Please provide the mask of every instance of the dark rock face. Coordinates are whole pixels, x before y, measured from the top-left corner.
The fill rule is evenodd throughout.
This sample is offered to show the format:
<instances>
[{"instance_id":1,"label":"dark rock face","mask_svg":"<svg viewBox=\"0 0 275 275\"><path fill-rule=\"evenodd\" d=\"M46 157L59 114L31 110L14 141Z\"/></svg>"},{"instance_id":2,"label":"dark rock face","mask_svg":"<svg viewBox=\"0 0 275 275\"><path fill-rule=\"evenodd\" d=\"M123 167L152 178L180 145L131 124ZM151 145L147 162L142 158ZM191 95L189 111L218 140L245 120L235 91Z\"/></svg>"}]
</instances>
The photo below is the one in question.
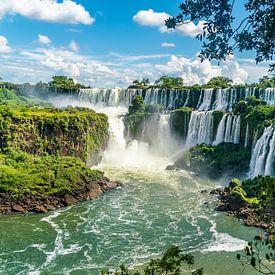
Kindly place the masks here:
<instances>
[{"instance_id":1,"label":"dark rock face","mask_svg":"<svg viewBox=\"0 0 275 275\"><path fill-rule=\"evenodd\" d=\"M168 165L166 168L166 170L171 171L176 169L174 165Z\"/></svg>"},{"instance_id":2,"label":"dark rock face","mask_svg":"<svg viewBox=\"0 0 275 275\"><path fill-rule=\"evenodd\" d=\"M4 195L0 196L0 214L4 214L21 213L23 214L31 212L34 213L45 213L56 209L62 207L71 206L81 202L93 199L108 191L116 188L122 185L118 182L111 182L108 178L104 177L97 181L91 182L86 185L83 189L75 191L74 193L69 193L63 192L57 195L49 197L38 198L33 196L27 196L15 202L12 198L6 197Z\"/></svg>"},{"instance_id":3,"label":"dark rock face","mask_svg":"<svg viewBox=\"0 0 275 275\"><path fill-rule=\"evenodd\" d=\"M231 215L243 221L244 225L249 226L253 226L261 228L267 231L271 231L275 229L275 217L271 210L256 208L240 199L239 197L232 196L230 193L230 188L219 188L211 191L210 194L216 195L219 201L217 205L216 210L226 212Z\"/></svg>"}]
</instances>

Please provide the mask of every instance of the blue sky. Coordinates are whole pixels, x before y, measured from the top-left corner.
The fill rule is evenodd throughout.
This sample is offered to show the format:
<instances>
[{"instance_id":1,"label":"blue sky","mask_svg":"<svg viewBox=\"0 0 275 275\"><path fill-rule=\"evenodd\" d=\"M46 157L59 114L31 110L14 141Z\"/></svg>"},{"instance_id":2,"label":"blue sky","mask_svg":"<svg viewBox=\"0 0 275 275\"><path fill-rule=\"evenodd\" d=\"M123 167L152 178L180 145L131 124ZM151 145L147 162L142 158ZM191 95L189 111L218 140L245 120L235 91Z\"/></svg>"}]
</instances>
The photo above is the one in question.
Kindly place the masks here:
<instances>
[{"instance_id":1,"label":"blue sky","mask_svg":"<svg viewBox=\"0 0 275 275\"><path fill-rule=\"evenodd\" d=\"M164 25L164 20L179 11L178 7L181 1L153 0L61 0L0 0L0 7L0 76L9 81L18 82L28 82L49 81L52 75L63 74L72 77L78 81L97 87L127 87L135 78L148 77L153 81L162 75L182 76L187 84L202 83L207 82L212 76L223 75L230 77L236 82L250 82L255 81L261 76L267 74L267 64L255 65L253 58L253 53L237 54L228 61L218 66L213 62L200 63L196 56L200 49L200 42L194 37L201 30L202 22L198 24L191 23L173 32L167 30ZM238 1L236 17L241 18L244 14L243 1Z\"/></svg>"}]
</instances>

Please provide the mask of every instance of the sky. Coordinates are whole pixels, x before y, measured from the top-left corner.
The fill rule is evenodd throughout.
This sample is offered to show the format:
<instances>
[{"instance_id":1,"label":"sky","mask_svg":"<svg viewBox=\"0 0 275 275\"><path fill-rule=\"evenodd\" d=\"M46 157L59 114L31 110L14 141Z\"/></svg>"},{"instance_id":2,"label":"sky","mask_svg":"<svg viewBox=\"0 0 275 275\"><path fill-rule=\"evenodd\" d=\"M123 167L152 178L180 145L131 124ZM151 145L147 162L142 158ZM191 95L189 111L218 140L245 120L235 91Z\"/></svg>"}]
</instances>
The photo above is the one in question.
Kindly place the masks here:
<instances>
[{"instance_id":1,"label":"sky","mask_svg":"<svg viewBox=\"0 0 275 275\"><path fill-rule=\"evenodd\" d=\"M182 77L186 85L192 85L196 83L203 84L215 76L221 75L231 78L235 83L254 82L267 73L268 69L268 64L255 65L253 52L249 53L236 53L225 62L221 62L219 66L214 62L205 61L201 63L198 56L202 43L196 39L196 35L201 32L203 22L185 24L173 31L169 30L165 27L164 22L170 15L176 15L179 11L180 0L169 1L165 0L0 0L0 75L4 80L19 83L35 83L39 81L48 82L53 75L66 75L81 83L95 87L107 88L126 87L135 79L148 78L153 82L162 75L177 76ZM240 20L245 14L243 7L243 0L237 2L236 10L234 15Z\"/></svg>"}]
</instances>

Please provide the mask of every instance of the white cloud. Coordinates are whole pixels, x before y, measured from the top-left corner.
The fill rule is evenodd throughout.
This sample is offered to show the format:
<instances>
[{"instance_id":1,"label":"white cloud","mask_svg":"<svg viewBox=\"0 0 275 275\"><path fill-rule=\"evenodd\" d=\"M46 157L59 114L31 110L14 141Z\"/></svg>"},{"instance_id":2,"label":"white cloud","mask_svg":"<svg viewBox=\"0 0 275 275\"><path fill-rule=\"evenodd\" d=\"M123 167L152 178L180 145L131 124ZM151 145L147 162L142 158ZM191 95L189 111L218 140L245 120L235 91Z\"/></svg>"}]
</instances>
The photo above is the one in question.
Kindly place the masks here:
<instances>
[{"instance_id":1,"label":"white cloud","mask_svg":"<svg viewBox=\"0 0 275 275\"><path fill-rule=\"evenodd\" d=\"M176 47L175 43L169 43L165 42L160 45L163 47Z\"/></svg>"},{"instance_id":2,"label":"white cloud","mask_svg":"<svg viewBox=\"0 0 275 275\"><path fill-rule=\"evenodd\" d=\"M64 0L60 2L56 0L0 0L0 19L6 15L14 15L18 14L25 17L38 20L57 23L76 24L84 24L88 25L93 23L95 19L91 17L88 11L80 4L78 4L71 0Z\"/></svg>"},{"instance_id":3,"label":"white cloud","mask_svg":"<svg viewBox=\"0 0 275 275\"><path fill-rule=\"evenodd\" d=\"M79 50L79 46L75 41L71 41L70 45L69 46L72 51L77 52Z\"/></svg>"},{"instance_id":4,"label":"white cloud","mask_svg":"<svg viewBox=\"0 0 275 275\"><path fill-rule=\"evenodd\" d=\"M166 19L167 20L170 16L170 15L164 12L155 12L154 10L150 9L148 10L142 10L137 13L133 18L134 21L140 25L145 26L160 27L164 25Z\"/></svg>"},{"instance_id":5,"label":"white cloud","mask_svg":"<svg viewBox=\"0 0 275 275\"><path fill-rule=\"evenodd\" d=\"M200 61L199 57L195 56L196 57L190 59L183 57L172 56L170 60L165 64L160 64L156 65L156 69L162 73L170 75L178 76L182 77L187 85L200 84L204 84L208 82L212 77L219 76L224 76L228 77L232 79L234 83L243 83L247 80L248 74L233 57L228 60L221 63L220 66L212 65L210 61L206 60L203 62Z\"/></svg>"},{"instance_id":6,"label":"white cloud","mask_svg":"<svg viewBox=\"0 0 275 275\"><path fill-rule=\"evenodd\" d=\"M256 66L250 69L251 64L248 65L232 57L227 62L221 62L220 67L206 60L202 64L197 56L190 58L177 55L164 55L158 54L134 56L130 56L112 53L107 56L98 56L98 59L72 51L63 47L56 48L53 46L50 48L38 48L31 50L13 51L14 55L0 55L0 75L9 81L22 83L27 82L35 83L40 80L45 81L49 81L53 75L59 74L66 75L75 79L80 83L97 87L113 88L117 86L126 87L135 79L139 79L144 77L154 81L163 75L182 77L187 85L191 85L197 83L205 84L213 77L222 75L233 79L235 83L240 83L245 81L254 82L267 73L268 65L260 67Z\"/></svg>"},{"instance_id":7,"label":"white cloud","mask_svg":"<svg viewBox=\"0 0 275 275\"><path fill-rule=\"evenodd\" d=\"M168 29L165 24L165 21L172 16L164 12L155 12L154 10L150 9L148 10L142 10L137 13L133 18L134 21L138 24L142 26L158 27L160 32L163 33L169 33L176 32L185 36L195 37L202 32L205 22L206 21L200 21L197 25L195 24L191 21L185 21L183 25L178 26L174 29Z\"/></svg>"},{"instance_id":8,"label":"white cloud","mask_svg":"<svg viewBox=\"0 0 275 275\"><path fill-rule=\"evenodd\" d=\"M51 40L48 36L40 34L38 36L38 42L42 44L51 44Z\"/></svg>"},{"instance_id":9,"label":"white cloud","mask_svg":"<svg viewBox=\"0 0 275 275\"><path fill-rule=\"evenodd\" d=\"M88 77L94 76L103 77L101 76L111 77L113 72L106 66L94 60L92 60L88 57L79 55L75 52L57 49L49 49L44 48L40 49L37 49L33 51L23 51L19 54L29 59L29 61L34 62L36 67L40 68L39 70L46 72L50 75L57 74L64 74L74 78L78 77L82 80Z\"/></svg>"},{"instance_id":10,"label":"white cloud","mask_svg":"<svg viewBox=\"0 0 275 275\"><path fill-rule=\"evenodd\" d=\"M186 36L195 37L199 34L202 33L203 28L206 21L199 21L199 23L197 25L190 21L191 22L187 21L185 23L181 25L176 28L176 31Z\"/></svg>"},{"instance_id":11,"label":"white cloud","mask_svg":"<svg viewBox=\"0 0 275 275\"><path fill-rule=\"evenodd\" d=\"M9 53L13 50L12 49L9 45L7 38L3 36L0 36L0 53Z\"/></svg>"}]
</instances>

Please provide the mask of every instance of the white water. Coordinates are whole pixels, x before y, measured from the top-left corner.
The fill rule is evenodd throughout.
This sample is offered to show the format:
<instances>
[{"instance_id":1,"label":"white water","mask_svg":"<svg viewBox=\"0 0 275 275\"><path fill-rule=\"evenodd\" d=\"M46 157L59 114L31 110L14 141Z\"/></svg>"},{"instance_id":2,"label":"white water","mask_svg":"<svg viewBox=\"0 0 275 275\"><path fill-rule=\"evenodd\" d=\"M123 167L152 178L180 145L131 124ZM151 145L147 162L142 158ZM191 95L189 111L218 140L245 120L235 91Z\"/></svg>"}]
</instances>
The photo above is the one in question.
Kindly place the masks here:
<instances>
[{"instance_id":1,"label":"white water","mask_svg":"<svg viewBox=\"0 0 275 275\"><path fill-rule=\"evenodd\" d=\"M239 89L233 88L231 89L203 89L197 91L200 95L196 102L190 102L190 94L193 91L187 90L172 90L150 89L144 91L137 89L81 89L79 92L79 97L89 102L94 105L100 104L106 106L124 106L128 107L136 96L144 96L144 100L146 104L158 104L162 105L166 108L173 109L182 106L189 106L193 107L196 106L198 110L204 111L211 110L219 110L232 111L233 106L237 101L246 99L249 96L255 96L260 99L265 101L270 105L275 105L275 88L269 88L263 89L253 88Z\"/></svg>"},{"instance_id":2,"label":"white water","mask_svg":"<svg viewBox=\"0 0 275 275\"><path fill-rule=\"evenodd\" d=\"M261 137L257 141L252 154L250 165L250 171L249 175L252 179L253 178L259 175L274 175L275 169L275 130L273 126L268 126L270 127L265 128L264 132Z\"/></svg>"},{"instance_id":3,"label":"white water","mask_svg":"<svg viewBox=\"0 0 275 275\"><path fill-rule=\"evenodd\" d=\"M188 132L187 140L186 144L187 148L190 148L198 144L200 144L204 143L210 145L213 141L213 123L214 121L213 116L213 112L211 111L201 112L197 111L193 111L191 115Z\"/></svg>"},{"instance_id":4,"label":"white water","mask_svg":"<svg viewBox=\"0 0 275 275\"><path fill-rule=\"evenodd\" d=\"M215 146L223 142L231 143L235 143L236 144L240 143L241 122L241 120L240 116L236 116L232 114L224 114L218 126L216 138L213 144Z\"/></svg>"}]
</instances>

